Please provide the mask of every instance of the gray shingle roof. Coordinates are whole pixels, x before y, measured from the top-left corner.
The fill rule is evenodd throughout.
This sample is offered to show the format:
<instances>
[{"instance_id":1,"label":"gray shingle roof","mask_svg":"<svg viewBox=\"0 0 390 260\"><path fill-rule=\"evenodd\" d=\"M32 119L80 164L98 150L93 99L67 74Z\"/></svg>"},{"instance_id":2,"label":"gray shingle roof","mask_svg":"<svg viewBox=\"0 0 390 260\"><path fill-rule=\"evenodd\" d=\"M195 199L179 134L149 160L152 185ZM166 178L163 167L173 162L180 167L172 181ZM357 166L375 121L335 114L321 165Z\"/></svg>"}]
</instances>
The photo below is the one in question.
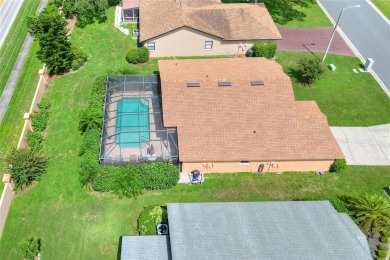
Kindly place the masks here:
<instances>
[{"instance_id":1,"label":"gray shingle roof","mask_svg":"<svg viewBox=\"0 0 390 260\"><path fill-rule=\"evenodd\" d=\"M368 247L363 234L345 214L337 213L328 201L305 201L303 202L251 202L229 203L180 203L168 204L168 210L172 259L273 259L299 259L322 260L351 259L355 260L372 259L367 249Z\"/></svg>"},{"instance_id":2,"label":"gray shingle roof","mask_svg":"<svg viewBox=\"0 0 390 260\"><path fill-rule=\"evenodd\" d=\"M170 248L169 241L169 236L162 235L158 236L122 236L121 255L121 260L171 260Z\"/></svg>"}]
</instances>

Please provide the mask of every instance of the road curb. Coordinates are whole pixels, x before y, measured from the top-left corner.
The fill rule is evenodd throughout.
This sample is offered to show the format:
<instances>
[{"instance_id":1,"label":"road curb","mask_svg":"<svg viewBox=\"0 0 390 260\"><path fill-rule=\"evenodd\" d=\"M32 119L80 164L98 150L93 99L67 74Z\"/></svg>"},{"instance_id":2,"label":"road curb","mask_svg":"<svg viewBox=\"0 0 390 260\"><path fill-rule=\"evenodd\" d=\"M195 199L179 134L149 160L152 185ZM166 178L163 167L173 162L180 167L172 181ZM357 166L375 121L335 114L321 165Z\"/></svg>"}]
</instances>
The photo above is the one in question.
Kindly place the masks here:
<instances>
[{"instance_id":1,"label":"road curb","mask_svg":"<svg viewBox=\"0 0 390 260\"><path fill-rule=\"evenodd\" d=\"M343 39L352 50L364 65L366 61L364 58L353 44L344 33L340 27L337 27L337 31ZM385 85L380 79L376 73L372 70L369 71L374 78L378 83L390 99L390 90L387 89ZM332 23L334 27L335 21L324 7L319 0L316 0L317 3ZM368 2L372 5L373 5L370 0L366 1Z\"/></svg>"},{"instance_id":2,"label":"road curb","mask_svg":"<svg viewBox=\"0 0 390 260\"><path fill-rule=\"evenodd\" d=\"M390 25L390 21L376 6L376 5L371 2L371 0L366 0L367 2L379 15Z\"/></svg>"}]
</instances>

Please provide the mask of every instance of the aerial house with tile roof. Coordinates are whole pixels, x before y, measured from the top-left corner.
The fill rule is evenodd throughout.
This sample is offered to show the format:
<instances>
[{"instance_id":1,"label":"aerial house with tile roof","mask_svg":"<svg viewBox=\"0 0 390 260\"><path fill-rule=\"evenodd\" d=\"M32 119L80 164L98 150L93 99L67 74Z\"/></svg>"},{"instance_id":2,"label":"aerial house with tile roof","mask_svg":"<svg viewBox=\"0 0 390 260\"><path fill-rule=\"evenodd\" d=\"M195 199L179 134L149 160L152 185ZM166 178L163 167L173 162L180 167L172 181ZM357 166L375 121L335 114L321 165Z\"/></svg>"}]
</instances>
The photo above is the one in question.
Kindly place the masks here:
<instances>
[{"instance_id":1,"label":"aerial house with tile roof","mask_svg":"<svg viewBox=\"0 0 390 260\"><path fill-rule=\"evenodd\" d=\"M281 65L272 60L261 58L219 58L221 59L158 60L160 73L163 117L163 126L169 128L177 128L178 157L181 164L182 172L190 172L195 169L205 172L256 172L260 170L264 172L307 171L327 171L334 160L344 156L329 128L326 117L320 110L315 101L295 101L290 78L283 71Z\"/></svg>"},{"instance_id":2,"label":"aerial house with tile roof","mask_svg":"<svg viewBox=\"0 0 390 260\"><path fill-rule=\"evenodd\" d=\"M188 173L196 169L206 173L221 172L260 172L311 171L327 171L334 160L344 156L329 128L326 117L320 110L315 101L295 101L291 81L277 62L263 58L218 58L220 59L158 60L160 75L112 76L108 77L105 104L103 131L101 142L100 163L118 165L133 163L171 162L180 166L182 172Z\"/></svg>"},{"instance_id":3,"label":"aerial house with tile roof","mask_svg":"<svg viewBox=\"0 0 390 260\"><path fill-rule=\"evenodd\" d=\"M140 3L140 18L139 22L140 32L140 42L150 50L151 57L186 56L244 55L252 46L255 42L277 40L281 39L281 36L264 4L245 3L233 4L224 4L219 0L142 0Z\"/></svg>"}]
</instances>

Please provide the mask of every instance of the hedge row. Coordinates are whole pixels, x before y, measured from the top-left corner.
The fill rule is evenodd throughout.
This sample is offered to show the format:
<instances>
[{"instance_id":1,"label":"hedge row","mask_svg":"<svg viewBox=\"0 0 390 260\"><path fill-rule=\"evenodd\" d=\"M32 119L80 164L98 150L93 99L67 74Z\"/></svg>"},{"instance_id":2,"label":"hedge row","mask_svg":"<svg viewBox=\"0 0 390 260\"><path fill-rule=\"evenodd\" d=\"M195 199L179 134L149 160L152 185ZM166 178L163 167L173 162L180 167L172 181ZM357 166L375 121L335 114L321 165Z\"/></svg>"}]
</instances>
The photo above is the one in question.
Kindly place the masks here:
<instances>
[{"instance_id":1,"label":"hedge row","mask_svg":"<svg viewBox=\"0 0 390 260\"><path fill-rule=\"evenodd\" d=\"M108 166L101 166L96 175L92 183L92 187L97 191L115 191L119 188L118 186L124 181L120 181L122 176L129 174L134 176L140 188L150 190L168 189L174 187L178 183L179 177L179 170L174 165L160 162L150 164L128 165L122 167Z\"/></svg>"},{"instance_id":2,"label":"hedge row","mask_svg":"<svg viewBox=\"0 0 390 260\"><path fill-rule=\"evenodd\" d=\"M253 56L256 57L264 57L269 59L274 57L276 53L277 47L277 43L273 41L269 41L271 42L261 42L255 43L251 49L249 50L248 51L247 55L251 57Z\"/></svg>"}]
</instances>

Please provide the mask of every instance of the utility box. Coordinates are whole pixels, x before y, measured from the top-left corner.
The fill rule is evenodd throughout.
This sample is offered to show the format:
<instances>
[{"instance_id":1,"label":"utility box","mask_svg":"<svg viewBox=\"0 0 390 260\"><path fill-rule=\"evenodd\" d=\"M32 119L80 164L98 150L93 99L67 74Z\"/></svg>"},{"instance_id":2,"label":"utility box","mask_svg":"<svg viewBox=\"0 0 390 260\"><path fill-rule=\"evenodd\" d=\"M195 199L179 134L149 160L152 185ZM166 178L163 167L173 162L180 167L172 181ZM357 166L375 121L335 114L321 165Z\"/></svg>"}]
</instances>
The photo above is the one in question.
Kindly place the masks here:
<instances>
[{"instance_id":1,"label":"utility box","mask_svg":"<svg viewBox=\"0 0 390 260\"><path fill-rule=\"evenodd\" d=\"M335 65L333 64L331 64L328 66L331 71L335 71L336 69Z\"/></svg>"},{"instance_id":2,"label":"utility box","mask_svg":"<svg viewBox=\"0 0 390 260\"><path fill-rule=\"evenodd\" d=\"M371 70L374 63L374 60L372 58L368 58L365 64L365 71L369 71Z\"/></svg>"}]
</instances>

